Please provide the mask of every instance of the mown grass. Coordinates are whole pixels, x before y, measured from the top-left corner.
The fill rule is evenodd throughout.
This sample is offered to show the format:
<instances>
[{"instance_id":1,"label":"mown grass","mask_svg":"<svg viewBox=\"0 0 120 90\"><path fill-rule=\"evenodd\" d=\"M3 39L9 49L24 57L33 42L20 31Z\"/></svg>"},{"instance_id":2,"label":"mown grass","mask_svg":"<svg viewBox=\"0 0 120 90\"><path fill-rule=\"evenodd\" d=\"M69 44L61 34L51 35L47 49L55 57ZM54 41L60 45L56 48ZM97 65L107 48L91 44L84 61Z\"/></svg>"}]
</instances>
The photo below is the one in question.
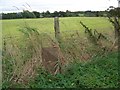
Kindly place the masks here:
<instances>
[{"instance_id":1,"label":"mown grass","mask_svg":"<svg viewBox=\"0 0 120 90\"><path fill-rule=\"evenodd\" d=\"M103 17L71 17L73 18L69 17L67 18L60 18L60 28L61 32L64 31L78 30L83 31L83 27L80 25L80 21L84 22L87 25L93 29L96 29L100 31L101 32L108 32L113 30L113 28L111 24L110 23L107 18ZM54 32L54 22L53 18L41 18L39 19L22 19L6 20L2 20L3 30L3 35L7 35L10 34L15 35L19 35L18 28L23 27L27 24L28 25L32 27L32 28L36 28L41 32Z\"/></svg>"}]
</instances>

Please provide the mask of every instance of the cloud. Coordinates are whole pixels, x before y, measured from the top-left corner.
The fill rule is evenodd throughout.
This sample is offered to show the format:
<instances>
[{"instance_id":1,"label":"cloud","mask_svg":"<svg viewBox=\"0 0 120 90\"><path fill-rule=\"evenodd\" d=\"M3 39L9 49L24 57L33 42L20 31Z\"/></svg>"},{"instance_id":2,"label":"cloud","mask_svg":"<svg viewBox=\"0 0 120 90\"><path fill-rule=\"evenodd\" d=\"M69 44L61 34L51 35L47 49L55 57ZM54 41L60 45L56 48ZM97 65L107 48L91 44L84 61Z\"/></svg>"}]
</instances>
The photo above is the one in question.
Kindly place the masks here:
<instances>
[{"instance_id":1,"label":"cloud","mask_svg":"<svg viewBox=\"0 0 120 90\"><path fill-rule=\"evenodd\" d=\"M30 9L29 5L31 6L32 10L36 10L42 12L40 11L44 11L48 10L52 12L55 11L63 11L68 10L75 11L84 10L82 11L89 10L104 10L108 8L109 6L113 6L117 7L117 0L109 0L111 1L107 0L0 0L0 11L4 11L2 12L9 11L16 11L18 10L14 7L12 6L15 6L19 8L20 10L25 9ZM27 3L30 5L25 4Z\"/></svg>"}]
</instances>

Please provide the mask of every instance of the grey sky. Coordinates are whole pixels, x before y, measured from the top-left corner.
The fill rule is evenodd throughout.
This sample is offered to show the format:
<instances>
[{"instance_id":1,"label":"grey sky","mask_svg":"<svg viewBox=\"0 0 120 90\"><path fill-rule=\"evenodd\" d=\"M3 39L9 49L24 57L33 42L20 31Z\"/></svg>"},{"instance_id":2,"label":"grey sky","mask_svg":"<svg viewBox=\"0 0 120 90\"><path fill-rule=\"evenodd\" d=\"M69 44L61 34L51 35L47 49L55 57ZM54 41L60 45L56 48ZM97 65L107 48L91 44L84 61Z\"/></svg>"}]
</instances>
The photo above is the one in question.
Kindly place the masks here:
<instances>
[{"instance_id":1,"label":"grey sky","mask_svg":"<svg viewBox=\"0 0 120 90\"><path fill-rule=\"evenodd\" d=\"M75 11L79 11L94 10L94 11L101 10L105 10L110 6L112 6L117 7L118 5L118 4L117 0L0 0L0 12L11 12L22 11L24 9L40 11L40 12L48 10L52 12L55 11L63 11L68 10ZM18 7L19 9L19 10L17 9ZM28 3L29 5L27 5ZM30 5L30 7L28 6Z\"/></svg>"}]
</instances>

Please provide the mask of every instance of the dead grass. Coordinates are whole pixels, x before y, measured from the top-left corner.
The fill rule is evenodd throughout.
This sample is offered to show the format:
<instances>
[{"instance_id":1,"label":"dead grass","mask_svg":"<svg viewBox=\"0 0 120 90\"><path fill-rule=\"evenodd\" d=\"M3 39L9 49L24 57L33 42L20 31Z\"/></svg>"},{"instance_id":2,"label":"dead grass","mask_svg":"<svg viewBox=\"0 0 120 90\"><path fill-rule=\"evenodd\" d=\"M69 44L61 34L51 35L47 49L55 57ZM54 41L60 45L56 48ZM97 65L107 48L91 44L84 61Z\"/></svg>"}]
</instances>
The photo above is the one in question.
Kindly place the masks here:
<instances>
[{"instance_id":1,"label":"dead grass","mask_svg":"<svg viewBox=\"0 0 120 90\"><path fill-rule=\"evenodd\" d=\"M82 35L81 34L79 31L77 31L70 33L62 33L61 42L62 43L58 43L57 40L49 36L51 36L52 35L42 34L38 33L37 30L34 29L29 27L26 27L22 29L24 30L23 35L21 39L18 38L16 39L12 37L10 38L5 38L3 41L3 75L4 83L7 82L27 84L32 79L37 75L37 68L42 67L43 67L54 75L58 73L62 73L64 70L64 66L70 65L68 64L71 62L85 62L89 60L94 57L99 56L104 56L109 52L116 49L115 48L113 42L115 42L111 39L108 41L100 39L98 43L99 45L95 45L91 42L90 42L88 38ZM46 55L46 53L49 53L48 57L43 57L43 51ZM47 51L46 51L42 49L46 49L47 48L51 49ZM52 60L53 56L56 59ZM51 63L46 63L50 61L51 60ZM51 72L49 69L52 68L51 70L52 70ZM31 31L26 31L29 30ZM108 37L109 39L109 34ZM55 51L53 50L56 49ZM45 62L44 60L45 58Z\"/></svg>"}]
</instances>

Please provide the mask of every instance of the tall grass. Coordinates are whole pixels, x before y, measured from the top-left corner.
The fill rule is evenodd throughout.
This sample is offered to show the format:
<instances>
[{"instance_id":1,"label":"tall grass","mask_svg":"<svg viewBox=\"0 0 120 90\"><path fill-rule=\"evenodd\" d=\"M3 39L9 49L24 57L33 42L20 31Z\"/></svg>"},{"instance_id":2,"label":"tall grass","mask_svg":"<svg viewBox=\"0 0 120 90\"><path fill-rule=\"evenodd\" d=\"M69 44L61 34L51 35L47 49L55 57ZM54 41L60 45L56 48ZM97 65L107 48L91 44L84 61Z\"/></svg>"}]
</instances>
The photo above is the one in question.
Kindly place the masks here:
<instances>
[{"instance_id":1,"label":"tall grass","mask_svg":"<svg viewBox=\"0 0 120 90\"><path fill-rule=\"evenodd\" d=\"M16 40L15 38L8 38L3 40L4 47L3 48L3 81L4 79L3 84L4 86L4 83L10 83L8 84L17 83L25 82L29 81L29 78L33 77L34 73L35 75L35 69L40 65L41 65L42 60L41 57L41 45L40 38L41 40L39 33L34 29L29 27L25 27L20 30L22 33L23 31L23 38L21 39Z\"/></svg>"},{"instance_id":2,"label":"tall grass","mask_svg":"<svg viewBox=\"0 0 120 90\"><path fill-rule=\"evenodd\" d=\"M60 70L62 70L62 72L66 72L65 67L69 67L69 64L73 62L77 63L80 62L87 62L96 56L104 55L105 53L107 54L108 52L105 52L100 49L102 48L97 47L95 43L93 46L93 43L88 40L90 39L86 37L82 37L80 32L78 31L70 33L63 33L62 32L61 43L57 43L56 39L50 37L49 35L40 33L35 29L27 26L27 27L22 28L18 31L22 32L22 38L16 37L18 38L13 38L12 36L7 38L4 38L3 43L3 87L13 87L19 84L24 86L21 87L27 87L31 80L34 80L35 76L39 74L37 70L38 68L43 67L41 54L42 52L42 48L49 47L53 47L58 48L59 52L58 51L59 58L54 67L55 69L56 67L54 74L59 75L56 73ZM106 40L105 43L102 43L105 47L109 49L112 44L107 45ZM66 35L67 34L67 37L65 37ZM46 82L45 80L44 83Z\"/></svg>"},{"instance_id":3,"label":"tall grass","mask_svg":"<svg viewBox=\"0 0 120 90\"><path fill-rule=\"evenodd\" d=\"M92 59L91 62L84 63L76 62L69 63L69 64L65 69L64 67L65 71L63 74L58 74L55 76L54 76L50 74L44 70L42 69L38 69L39 74L38 74L33 81L32 79L28 86L31 88L75 88L84 89L88 88L95 89L115 88L118 88L118 73L117 54L119 53L108 53L107 56L101 59L102 58L95 59L97 58Z\"/></svg>"},{"instance_id":4,"label":"tall grass","mask_svg":"<svg viewBox=\"0 0 120 90\"><path fill-rule=\"evenodd\" d=\"M103 34L96 31L92 32L92 30L87 27L85 27L85 31L86 31L85 35L87 35L86 37L82 35L80 31L78 30L77 30L73 32L62 32L61 41L59 44L56 39L51 35L44 33L39 33L37 29L33 28L30 27L25 21L25 26L18 30L22 33L20 37L16 37L12 36L3 38L3 48L2 52L3 60L3 66L2 64L3 70L3 87L15 87L17 84L20 88L19 83L23 87L38 87L39 85L43 87L47 87L46 83L47 81L48 87L68 87L66 86L75 87L95 87L97 86L93 86L98 82L95 81L94 81L89 84L89 80L84 81L85 77L84 75L80 77L79 78L79 74L83 73L86 75L86 73L82 71L79 72L79 71L77 67L78 66L80 65L78 64L73 65L70 70L74 70L72 71L68 72L68 78L67 75L67 69L64 67L70 67L71 63L75 62L76 63L80 63L87 62L93 58L100 56L104 56L108 54L111 48L113 41L109 39L108 41ZM58 48L58 60L54 63L56 63L54 67L55 68L54 75L56 77L50 76L52 75L46 71L48 70L44 70L47 72L42 71L44 66L42 63L42 49L47 47ZM39 77L37 78L38 80L37 85L35 81L32 86L29 81L36 79L35 76L36 78L38 74ZM89 74L89 72L88 68L86 64L85 69L81 66L79 69L86 70L86 66ZM69 81L69 77L72 75L71 73L76 73ZM99 81L97 85L101 87L103 83ZM63 74L59 74L57 73L58 71L63 72ZM104 82L105 87L109 87ZM116 87L116 83L115 85L111 85L111 86ZM76 78L82 80L81 81L77 80L76 79ZM90 65L93 70L94 67ZM38 72L38 68L43 68L39 70ZM91 78L88 79L93 79L91 74ZM83 80L83 82L86 84L82 84L82 82ZM115 49L113 48L112 48L113 51ZM73 71L75 70L77 71L75 72ZM102 72L101 70L99 73ZM49 83L53 82L52 83L52 84ZM66 84L64 83L67 82ZM61 85L64 84L63 86Z\"/></svg>"}]
</instances>

